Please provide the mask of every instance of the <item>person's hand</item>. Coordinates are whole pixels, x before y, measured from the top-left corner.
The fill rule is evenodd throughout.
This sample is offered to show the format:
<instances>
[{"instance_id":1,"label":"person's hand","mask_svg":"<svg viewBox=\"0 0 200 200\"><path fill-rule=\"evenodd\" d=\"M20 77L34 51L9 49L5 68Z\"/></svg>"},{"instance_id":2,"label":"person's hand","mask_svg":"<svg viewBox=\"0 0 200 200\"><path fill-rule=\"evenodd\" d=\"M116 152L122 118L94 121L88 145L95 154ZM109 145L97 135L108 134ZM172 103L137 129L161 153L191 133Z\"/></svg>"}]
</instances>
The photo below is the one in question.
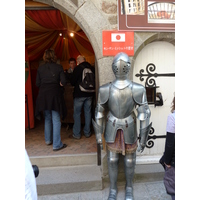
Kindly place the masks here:
<instances>
[{"instance_id":1,"label":"person's hand","mask_svg":"<svg viewBox=\"0 0 200 200\"><path fill-rule=\"evenodd\" d=\"M63 86L61 82L60 81L60 86Z\"/></svg>"},{"instance_id":2,"label":"person's hand","mask_svg":"<svg viewBox=\"0 0 200 200\"><path fill-rule=\"evenodd\" d=\"M168 164L164 163L167 168L170 168L172 166L170 165L166 165Z\"/></svg>"}]
</instances>

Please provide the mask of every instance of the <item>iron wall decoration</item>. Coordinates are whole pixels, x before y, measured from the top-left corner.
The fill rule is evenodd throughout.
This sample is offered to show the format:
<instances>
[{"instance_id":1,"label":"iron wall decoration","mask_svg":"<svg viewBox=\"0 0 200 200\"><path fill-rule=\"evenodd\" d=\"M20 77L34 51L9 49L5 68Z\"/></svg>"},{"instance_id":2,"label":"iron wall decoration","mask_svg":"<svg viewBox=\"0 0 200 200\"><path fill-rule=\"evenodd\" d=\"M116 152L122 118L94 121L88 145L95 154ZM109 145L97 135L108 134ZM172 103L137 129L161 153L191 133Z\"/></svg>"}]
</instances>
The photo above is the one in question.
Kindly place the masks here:
<instances>
[{"instance_id":1,"label":"iron wall decoration","mask_svg":"<svg viewBox=\"0 0 200 200\"><path fill-rule=\"evenodd\" d=\"M155 78L154 80L152 77L158 78L156 77L175 77L175 73L160 73L162 74L154 73L150 73L153 72L156 70L156 66L152 63L150 63L146 66L146 70L147 74L142 74L144 73L144 69L142 69L138 72L140 73L135 75L136 77L140 77L140 81L144 81L144 78L142 77L147 77L145 84L145 87L157 87L156 84Z\"/></svg>"},{"instance_id":2,"label":"iron wall decoration","mask_svg":"<svg viewBox=\"0 0 200 200\"><path fill-rule=\"evenodd\" d=\"M156 73L152 73L156 71L156 67L153 63L149 63L146 67L146 74L144 73L144 69L141 69L138 74L135 75L137 78L138 76L141 82L144 81L144 77L147 77L145 83L145 87L148 88L154 88L156 90L159 86L156 85L156 82L154 78L153 77L157 78L158 77L175 77L175 73L160 73L162 74ZM153 140L161 138L166 138L166 135L162 135L156 136L158 135L153 135L155 131L153 127L151 127L150 132L148 136L147 142L146 145L147 148L152 148L154 146L154 142ZM156 95L160 100L159 102L157 101L154 102L155 106L162 105L163 105L162 97L161 93L156 93L156 91L155 90ZM140 140L140 137L137 138Z\"/></svg>"},{"instance_id":3,"label":"iron wall decoration","mask_svg":"<svg viewBox=\"0 0 200 200\"><path fill-rule=\"evenodd\" d=\"M144 81L144 77L147 77L145 82L145 86L146 90L149 89L151 89L154 101L155 102L150 102L150 104L154 104L156 108L156 106L162 106L163 104L162 94L160 93L156 93L156 88L160 87L158 86L157 85L155 79L153 77L157 78L158 77L175 77L175 73L160 73L162 74L156 73L152 73L156 71L156 67L153 63L149 63L146 67L146 71L147 73L144 72L144 69L141 69L138 74L134 75L137 77L139 77L140 81ZM156 96L159 100L157 102L156 100Z\"/></svg>"}]
</instances>

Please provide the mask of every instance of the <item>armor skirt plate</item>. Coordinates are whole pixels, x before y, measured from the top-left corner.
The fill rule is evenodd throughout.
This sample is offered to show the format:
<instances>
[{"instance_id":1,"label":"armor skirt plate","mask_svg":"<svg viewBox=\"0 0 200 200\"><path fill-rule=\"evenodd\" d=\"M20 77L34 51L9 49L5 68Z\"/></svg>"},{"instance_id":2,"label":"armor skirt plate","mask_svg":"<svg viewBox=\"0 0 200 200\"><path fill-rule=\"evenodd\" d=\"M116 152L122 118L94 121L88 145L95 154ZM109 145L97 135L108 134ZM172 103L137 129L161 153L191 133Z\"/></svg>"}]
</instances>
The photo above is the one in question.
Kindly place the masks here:
<instances>
[{"instance_id":1,"label":"armor skirt plate","mask_svg":"<svg viewBox=\"0 0 200 200\"><path fill-rule=\"evenodd\" d=\"M122 155L124 155L130 153L134 153L136 151L137 147L137 140L132 144L125 144L124 135L124 134L122 129L118 129L116 135L115 142L113 143L106 143L108 150L109 150L116 153L122 153Z\"/></svg>"}]
</instances>

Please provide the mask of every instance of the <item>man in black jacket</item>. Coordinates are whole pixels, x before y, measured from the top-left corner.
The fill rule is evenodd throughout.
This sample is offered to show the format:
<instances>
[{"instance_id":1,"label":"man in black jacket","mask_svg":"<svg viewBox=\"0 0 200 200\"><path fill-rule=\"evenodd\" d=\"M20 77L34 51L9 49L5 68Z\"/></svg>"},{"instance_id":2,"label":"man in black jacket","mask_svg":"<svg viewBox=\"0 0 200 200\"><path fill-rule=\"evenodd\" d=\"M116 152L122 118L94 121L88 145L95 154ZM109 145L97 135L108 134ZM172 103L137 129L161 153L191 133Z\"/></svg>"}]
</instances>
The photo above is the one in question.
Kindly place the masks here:
<instances>
[{"instance_id":1,"label":"man in black jacket","mask_svg":"<svg viewBox=\"0 0 200 200\"><path fill-rule=\"evenodd\" d=\"M93 67L87 62L86 61L84 56L79 55L77 58L77 67L74 69L73 74L70 81L71 83L74 87L74 91L73 95L74 99L74 113L73 118L74 116L73 136L76 139L80 139L81 137L81 113L82 107L84 107L85 123L84 129L83 129L85 137L89 137L91 136L91 132L90 128L91 124L91 114L92 102L92 98L94 94L94 92L85 92L81 91L79 85L82 81L82 77L83 71L85 68L90 68L94 75L94 67Z\"/></svg>"}]
</instances>

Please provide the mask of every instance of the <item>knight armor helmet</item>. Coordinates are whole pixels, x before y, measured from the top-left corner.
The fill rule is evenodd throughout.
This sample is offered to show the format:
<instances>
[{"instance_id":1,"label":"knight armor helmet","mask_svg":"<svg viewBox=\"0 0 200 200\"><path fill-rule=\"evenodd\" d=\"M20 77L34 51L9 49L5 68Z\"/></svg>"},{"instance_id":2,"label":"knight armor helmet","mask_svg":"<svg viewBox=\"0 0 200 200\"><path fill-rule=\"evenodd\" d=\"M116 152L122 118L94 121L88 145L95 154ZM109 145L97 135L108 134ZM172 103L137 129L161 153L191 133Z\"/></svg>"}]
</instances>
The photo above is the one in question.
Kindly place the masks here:
<instances>
[{"instance_id":1,"label":"knight armor helmet","mask_svg":"<svg viewBox=\"0 0 200 200\"><path fill-rule=\"evenodd\" d=\"M127 77L128 73L129 73L131 65L130 62L128 55L122 52L120 53L119 53L115 56L113 60L112 67L113 72L117 78L123 78Z\"/></svg>"}]
</instances>

